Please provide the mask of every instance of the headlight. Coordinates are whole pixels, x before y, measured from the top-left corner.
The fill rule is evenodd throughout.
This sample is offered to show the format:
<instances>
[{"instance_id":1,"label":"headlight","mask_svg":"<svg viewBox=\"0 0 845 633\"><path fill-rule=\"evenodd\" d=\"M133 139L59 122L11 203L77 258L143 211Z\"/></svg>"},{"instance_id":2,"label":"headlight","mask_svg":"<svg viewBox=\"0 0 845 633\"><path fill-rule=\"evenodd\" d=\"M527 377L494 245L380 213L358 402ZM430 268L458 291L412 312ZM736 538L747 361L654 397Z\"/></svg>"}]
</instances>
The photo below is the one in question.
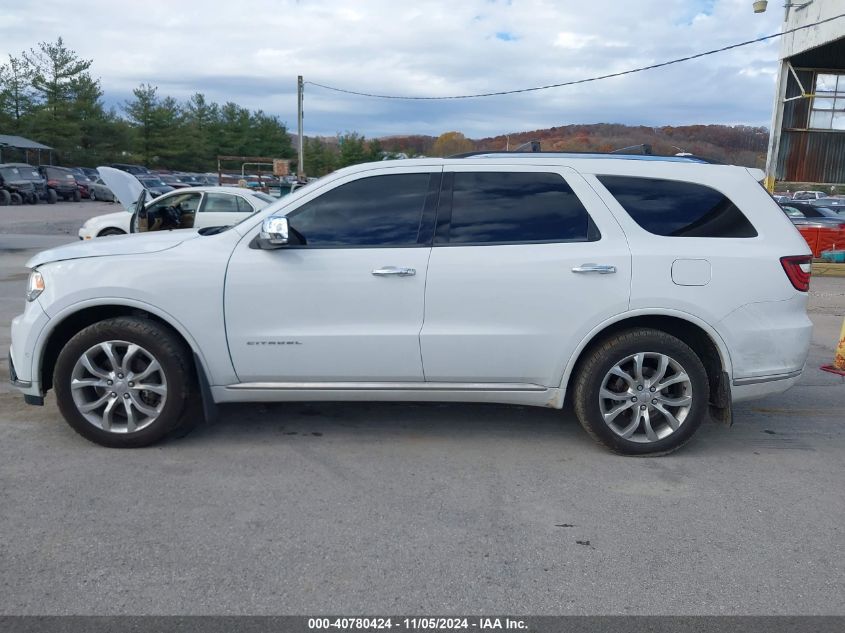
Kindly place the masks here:
<instances>
[{"instance_id":1,"label":"headlight","mask_svg":"<svg viewBox=\"0 0 845 633\"><path fill-rule=\"evenodd\" d=\"M45 290L45 283L42 275L38 270L33 270L29 276L26 297L27 301L32 302Z\"/></svg>"}]
</instances>

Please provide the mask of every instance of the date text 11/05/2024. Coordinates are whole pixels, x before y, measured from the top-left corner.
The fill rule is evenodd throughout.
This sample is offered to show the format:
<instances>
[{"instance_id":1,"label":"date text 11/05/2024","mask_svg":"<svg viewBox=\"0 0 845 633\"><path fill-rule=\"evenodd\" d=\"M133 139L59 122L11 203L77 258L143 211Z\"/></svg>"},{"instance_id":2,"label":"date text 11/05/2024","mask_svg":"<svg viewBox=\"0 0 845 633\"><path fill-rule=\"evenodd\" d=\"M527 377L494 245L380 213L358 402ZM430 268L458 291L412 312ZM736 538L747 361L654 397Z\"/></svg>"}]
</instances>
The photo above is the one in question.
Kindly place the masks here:
<instances>
[{"instance_id":1,"label":"date text 11/05/2024","mask_svg":"<svg viewBox=\"0 0 845 633\"><path fill-rule=\"evenodd\" d=\"M437 617L355 617L344 618L308 618L308 629L313 630L390 630L394 629L405 630L514 630L527 631L528 627L524 620L506 617L453 618Z\"/></svg>"}]
</instances>

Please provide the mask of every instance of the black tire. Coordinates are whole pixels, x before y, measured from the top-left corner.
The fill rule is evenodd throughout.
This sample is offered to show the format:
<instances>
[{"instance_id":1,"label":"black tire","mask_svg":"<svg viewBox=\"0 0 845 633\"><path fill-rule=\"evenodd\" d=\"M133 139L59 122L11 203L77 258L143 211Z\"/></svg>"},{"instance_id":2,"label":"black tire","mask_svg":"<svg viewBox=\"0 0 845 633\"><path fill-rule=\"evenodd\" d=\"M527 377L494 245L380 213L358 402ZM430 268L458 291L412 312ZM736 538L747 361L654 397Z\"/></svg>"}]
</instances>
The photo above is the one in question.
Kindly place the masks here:
<instances>
[{"instance_id":1,"label":"black tire","mask_svg":"<svg viewBox=\"0 0 845 633\"><path fill-rule=\"evenodd\" d=\"M193 378L191 355L183 342L169 330L150 320L136 317L117 317L104 320L89 326L77 333L63 348L58 358L54 371L53 384L59 409L68 424L81 435L90 441L110 448L139 448L155 443L180 424L191 397ZM108 341L122 341L138 345L151 354L158 362L166 382L167 393L160 413L149 425L137 431L120 433L103 430L87 420L79 410L73 398L71 383L74 367L83 354L93 346Z\"/></svg>"},{"instance_id":2,"label":"black tire","mask_svg":"<svg viewBox=\"0 0 845 633\"><path fill-rule=\"evenodd\" d=\"M11 204L11 193L4 189L0 189L0 206L7 206Z\"/></svg>"},{"instance_id":3,"label":"black tire","mask_svg":"<svg viewBox=\"0 0 845 633\"><path fill-rule=\"evenodd\" d=\"M113 235L125 235L126 233L120 229L114 228L107 228L98 233L97 237L101 237Z\"/></svg>"},{"instance_id":4,"label":"black tire","mask_svg":"<svg viewBox=\"0 0 845 633\"><path fill-rule=\"evenodd\" d=\"M38 198L37 194L33 193L28 195L26 201L28 204L35 205L38 203Z\"/></svg>"},{"instance_id":5,"label":"black tire","mask_svg":"<svg viewBox=\"0 0 845 633\"><path fill-rule=\"evenodd\" d=\"M80 202L81 200L81 194L79 190L78 189L73 192L72 197L73 202Z\"/></svg>"},{"instance_id":6,"label":"black tire","mask_svg":"<svg viewBox=\"0 0 845 633\"><path fill-rule=\"evenodd\" d=\"M10 197L11 199L11 204L16 206L22 204L23 200L21 195L15 192L13 192Z\"/></svg>"},{"instance_id":7,"label":"black tire","mask_svg":"<svg viewBox=\"0 0 845 633\"><path fill-rule=\"evenodd\" d=\"M95 193L93 189L92 188L89 192L89 199L92 201L97 201Z\"/></svg>"},{"instance_id":8,"label":"black tire","mask_svg":"<svg viewBox=\"0 0 845 633\"><path fill-rule=\"evenodd\" d=\"M574 408L580 423L594 439L614 452L626 455L663 455L678 449L690 439L707 415L709 396L709 382L704 366L697 354L687 345L676 337L661 331L647 328L638 328L618 333L601 342L580 365L574 383ZM676 361L687 376L692 399L678 428L667 435L653 441L634 441L623 437L606 423L601 408L602 401L611 403L615 400L600 400L599 394L608 372L625 359L644 352L650 355L664 355ZM633 424L639 407L646 407L651 415L657 415L656 421L663 422L664 418L643 402L651 398L647 389L641 393L632 388L631 394L639 394L638 405L624 403L631 408L619 414L620 419ZM657 371L646 366L642 375ZM642 422L636 429L645 428ZM670 429L667 423L662 429ZM646 363L657 362L646 359Z\"/></svg>"},{"instance_id":9,"label":"black tire","mask_svg":"<svg viewBox=\"0 0 845 633\"><path fill-rule=\"evenodd\" d=\"M47 203L50 204L54 204L58 201L58 196L55 190L51 189L50 188L47 192Z\"/></svg>"}]
</instances>

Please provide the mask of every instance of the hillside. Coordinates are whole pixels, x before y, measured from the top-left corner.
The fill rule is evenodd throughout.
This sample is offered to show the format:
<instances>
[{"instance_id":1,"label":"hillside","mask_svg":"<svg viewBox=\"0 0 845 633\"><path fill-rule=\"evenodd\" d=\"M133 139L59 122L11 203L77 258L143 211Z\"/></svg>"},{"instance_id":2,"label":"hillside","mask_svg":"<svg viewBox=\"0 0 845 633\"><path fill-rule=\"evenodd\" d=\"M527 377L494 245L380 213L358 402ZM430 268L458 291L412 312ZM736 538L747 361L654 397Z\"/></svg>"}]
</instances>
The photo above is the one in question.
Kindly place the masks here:
<instances>
[{"instance_id":1,"label":"hillside","mask_svg":"<svg viewBox=\"0 0 845 633\"><path fill-rule=\"evenodd\" d=\"M764 166L768 140L768 131L766 127L704 125L651 127L601 123L586 125L569 125L471 140L476 150L504 150L508 145L512 149L528 141L540 140L543 151L592 151L607 152L626 147L643 144L650 144L654 154L669 155L684 151L722 162L753 167ZM420 135L381 137L380 142L387 149L431 156L436 137Z\"/></svg>"}]
</instances>

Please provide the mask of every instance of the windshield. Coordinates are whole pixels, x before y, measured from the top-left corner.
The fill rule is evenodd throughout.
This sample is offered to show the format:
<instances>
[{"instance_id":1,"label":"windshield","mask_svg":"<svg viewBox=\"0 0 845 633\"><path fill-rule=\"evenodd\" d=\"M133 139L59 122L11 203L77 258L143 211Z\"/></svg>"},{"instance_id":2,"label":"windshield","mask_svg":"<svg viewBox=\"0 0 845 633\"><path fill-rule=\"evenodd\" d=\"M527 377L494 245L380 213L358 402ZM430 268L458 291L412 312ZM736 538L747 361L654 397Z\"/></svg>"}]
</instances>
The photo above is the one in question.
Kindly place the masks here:
<instances>
[{"instance_id":1,"label":"windshield","mask_svg":"<svg viewBox=\"0 0 845 633\"><path fill-rule=\"evenodd\" d=\"M162 175L160 178L163 182L168 183L180 183L181 181L178 177L170 175Z\"/></svg>"},{"instance_id":2,"label":"windshield","mask_svg":"<svg viewBox=\"0 0 845 633\"><path fill-rule=\"evenodd\" d=\"M40 174L34 169L23 167L3 167L0 171L5 178L13 180L41 180Z\"/></svg>"},{"instance_id":3,"label":"windshield","mask_svg":"<svg viewBox=\"0 0 845 633\"><path fill-rule=\"evenodd\" d=\"M146 187L157 187L164 186L164 184L160 178L150 177L144 177L138 176L138 180Z\"/></svg>"}]
</instances>

